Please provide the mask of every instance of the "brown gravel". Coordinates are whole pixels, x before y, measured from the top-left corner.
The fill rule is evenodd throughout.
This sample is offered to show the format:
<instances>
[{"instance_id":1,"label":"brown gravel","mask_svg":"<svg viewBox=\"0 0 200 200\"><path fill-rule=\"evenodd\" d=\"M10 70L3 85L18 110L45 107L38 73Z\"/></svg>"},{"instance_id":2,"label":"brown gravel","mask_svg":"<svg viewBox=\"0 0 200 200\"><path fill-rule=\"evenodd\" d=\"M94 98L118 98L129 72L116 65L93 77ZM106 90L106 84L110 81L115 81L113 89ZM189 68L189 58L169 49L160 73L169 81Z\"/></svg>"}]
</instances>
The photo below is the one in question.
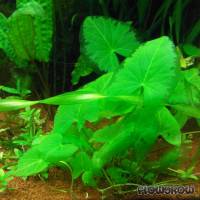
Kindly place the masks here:
<instances>
[{"instance_id":1,"label":"brown gravel","mask_svg":"<svg viewBox=\"0 0 200 200\"><path fill-rule=\"evenodd\" d=\"M0 194L0 200L71 200L71 197L70 192L66 191L69 189L70 183L70 178L66 173L61 170L57 169L54 169L50 171L48 181L43 181L38 177L32 177L25 181L21 179L17 178L16 178L10 182L9 186L10 188L14 188L14 190L9 190L2 194ZM99 194L97 191L93 190L90 188L83 187L79 181L74 185L73 198L75 200L82 200L86 199L91 200L98 200L99 198ZM63 190L64 191L59 191L59 190Z\"/></svg>"}]
</instances>

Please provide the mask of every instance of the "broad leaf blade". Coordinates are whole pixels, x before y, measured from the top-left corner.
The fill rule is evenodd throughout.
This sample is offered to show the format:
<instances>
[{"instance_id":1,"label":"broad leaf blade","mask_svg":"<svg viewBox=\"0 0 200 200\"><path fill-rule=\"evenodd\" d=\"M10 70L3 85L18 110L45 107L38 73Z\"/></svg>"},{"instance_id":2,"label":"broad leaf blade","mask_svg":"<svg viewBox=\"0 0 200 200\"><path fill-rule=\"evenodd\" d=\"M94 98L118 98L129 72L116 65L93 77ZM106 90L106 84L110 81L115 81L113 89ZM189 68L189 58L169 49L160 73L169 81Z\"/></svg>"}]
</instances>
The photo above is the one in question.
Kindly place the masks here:
<instances>
[{"instance_id":1,"label":"broad leaf blade","mask_svg":"<svg viewBox=\"0 0 200 200\"><path fill-rule=\"evenodd\" d=\"M161 38L150 41L139 47L133 55L125 60L124 66L115 77L115 80L109 89L110 94L126 95L141 94L144 98L144 105L157 105L163 103L170 94L177 81L177 71L178 67L177 63L177 57L175 51L174 46L170 40L166 37L161 37Z\"/></svg>"},{"instance_id":2,"label":"broad leaf blade","mask_svg":"<svg viewBox=\"0 0 200 200\"><path fill-rule=\"evenodd\" d=\"M83 34L85 41L86 45L85 47L87 55L96 63L97 63L99 68L103 71L111 71L115 70L119 68L119 61L116 54L126 57L131 55L138 46L138 42L135 37L133 31L132 33L130 24L126 23L119 22L115 20L107 18L99 17L87 17L83 25Z\"/></svg>"},{"instance_id":3,"label":"broad leaf blade","mask_svg":"<svg viewBox=\"0 0 200 200\"><path fill-rule=\"evenodd\" d=\"M40 5L43 10L43 14L41 17L37 17L34 22L35 32L35 38L34 42L35 46L35 56L36 60L43 61L47 62L49 60L49 56L51 51L52 45L53 25L53 1L51 0L34 0L33 2ZM33 3L29 1L31 0L17 0L17 7L18 9L22 9L28 5L29 3Z\"/></svg>"},{"instance_id":4,"label":"broad leaf blade","mask_svg":"<svg viewBox=\"0 0 200 200\"><path fill-rule=\"evenodd\" d=\"M14 172L15 177L16 176L20 176L22 177L34 175L40 172L41 172L47 168L49 163L44 160L42 155L36 148L32 148L32 149L25 153L20 159L18 163L17 168Z\"/></svg>"},{"instance_id":5,"label":"broad leaf blade","mask_svg":"<svg viewBox=\"0 0 200 200\"><path fill-rule=\"evenodd\" d=\"M35 20L37 19L41 19L43 16L43 11L41 6L37 3L33 1L33 2L28 3L23 7L17 10L10 16L8 20L9 28L8 36L11 43L18 57L26 61L34 60L35 56L35 43L34 45L35 37Z\"/></svg>"}]
</instances>

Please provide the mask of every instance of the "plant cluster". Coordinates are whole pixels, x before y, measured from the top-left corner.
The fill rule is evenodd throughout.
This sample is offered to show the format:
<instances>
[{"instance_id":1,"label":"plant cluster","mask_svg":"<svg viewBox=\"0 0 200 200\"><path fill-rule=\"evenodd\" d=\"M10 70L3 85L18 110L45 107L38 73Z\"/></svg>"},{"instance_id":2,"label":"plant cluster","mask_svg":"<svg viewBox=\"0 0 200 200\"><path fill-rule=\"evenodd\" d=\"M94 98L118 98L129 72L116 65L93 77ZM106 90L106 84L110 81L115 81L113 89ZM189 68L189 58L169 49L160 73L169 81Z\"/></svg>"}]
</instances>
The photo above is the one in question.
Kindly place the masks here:
<instances>
[{"instance_id":1,"label":"plant cluster","mask_svg":"<svg viewBox=\"0 0 200 200\"><path fill-rule=\"evenodd\" d=\"M110 18L100 17L87 17L83 24L81 34L81 55L73 73L74 84L78 81L80 76L98 69L103 75L78 90L42 100L34 101L11 99L1 99L0 104L0 111L10 111L39 103L60 105L55 116L53 130L48 134L37 138L33 141L30 149L21 156L16 167L6 174L10 176L26 177L44 172L54 166L64 166L69 169L73 180L81 176L83 183L90 186L99 187L102 179L106 178L110 186L131 183L137 184L158 182L160 174L165 173L170 169L174 172L173 168L181 156L181 145L185 143L180 130L190 118L200 118L199 108L200 104L200 84L199 69L194 67L181 71L180 58L172 41L166 36L142 43L137 39L130 23L121 22ZM147 157L159 138L172 145L172 149L155 161L149 161ZM102 120L107 118L107 122L97 129L93 129L88 124L96 124ZM198 179L191 174L193 168L190 168L190 178Z\"/></svg>"},{"instance_id":2,"label":"plant cluster","mask_svg":"<svg viewBox=\"0 0 200 200\"><path fill-rule=\"evenodd\" d=\"M200 85L199 68L195 58L199 56L199 49L192 44L200 31L196 24L187 38L187 44L176 47L172 41L174 33L171 38L164 36L144 42L139 39L131 23L119 21L112 18L99 16L89 16L84 20L80 33L80 54L72 74L72 85L78 85L80 78L95 72L100 76L95 80L74 91L41 100L30 101L20 99L30 93L27 87L21 87L29 78L36 61L48 62L52 44L51 40L53 31L52 12L53 5L51 0L17 0L17 10L8 18L0 14L0 46L11 60L16 63L17 68L25 72L21 79L17 78L16 89L0 85L0 90L19 96L0 99L0 112L6 112L26 108L19 115L24 127L20 129L20 135L12 138L11 145L14 145L14 152L18 162L9 167L5 165L0 171L1 191L5 190L9 180L13 177L26 177L40 174L46 176L48 169L56 166L69 170L71 174L71 190L73 186L73 182L80 177L85 185L93 186L103 192L111 188L117 188L123 186L137 186L141 184L161 184L161 175L173 176L184 180L187 179L198 180L198 176L194 172L195 165L199 155L198 151L188 169L180 169L178 164L182 156L182 148L188 141L182 129L189 119L193 118L199 122L200 116ZM156 16L155 21L159 19L165 20L168 9L174 5L173 16L170 21L174 31L177 44L179 44L180 25L180 15L183 11L188 1L181 8L179 0L175 5L170 1L164 1ZM53 129L48 134L42 135L42 125L44 121L40 117L40 111L29 106L40 104L59 105L55 116ZM154 160L149 160L148 156L159 141L168 144L171 148ZM138 1L139 19L140 24L144 21L144 13L148 10L145 6L148 1ZM104 1L99 1L106 16L108 7ZM100 188L101 182L107 180L108 188ZM116 10L121 5L119 1L115 1ZM0 129L0 133L6 132L7 128ZM6 156L1 154L2 161ZM162 26L162 33L166 32Z\"/></svg>"},{"instance_id":3,"label":"plant cluster","mask_svg":"<svg viewBox=\"0 0 200 200\"><path fill-rule=\"evenodd\" d=\"M16 66L12 73L16 83L15 82L16 91L22 95L20 96L25 96L27 93L27 89L30 89L31 81L31 76L36 69L35 61L39 61L48 62L52 46L53 24L53 9L52 0L47 0L43 1L37 0L17 0L16 5L17 9L11 16L7 17L0 13L0 47L8 57L12 61L14 62Z\"/></svg>"},{"instance_id":4,"label":"plant cluster","mask_svg":"<svg viewBox=\"0 0 200 200\"><path fill-rule=\"evenodd\" d=\"M13 113L9 115L4 115L4 119L0 124L1 128L0 131L1 135L0 147L2 151L0 153L0 165L2 166L0 169L0 190L1 192L5 190L10 180L12 180L12 177L7 176L6 171L8 171L13 168L16 164L17 160L21 157L26 150L31 147L33 141L40 137L41 137L43 131L42 130L42 125L45 121L46 120L41 118L41 110L39 109L34 108L30 109L30 107L26 107L24 111ZM7 134L8 138L6 140L6 136ZM15 122L14 126L12 123Z\"/></svg>"}]
</instances>

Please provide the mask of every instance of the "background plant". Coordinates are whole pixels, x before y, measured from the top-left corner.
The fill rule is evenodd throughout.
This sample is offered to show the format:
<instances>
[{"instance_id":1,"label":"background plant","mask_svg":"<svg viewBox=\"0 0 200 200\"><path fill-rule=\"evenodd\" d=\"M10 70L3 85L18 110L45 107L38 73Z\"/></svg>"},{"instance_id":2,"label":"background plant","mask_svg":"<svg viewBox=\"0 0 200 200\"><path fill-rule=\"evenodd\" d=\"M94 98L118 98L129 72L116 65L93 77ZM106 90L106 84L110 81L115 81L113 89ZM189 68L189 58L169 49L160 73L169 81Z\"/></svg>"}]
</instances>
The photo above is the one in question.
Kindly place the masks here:
<instances>
[{"instance_id":1,"label":"background plant","mask_svg":"<svg viewBox=\"0 0 200 200\"><path fill-rule=\"evenodd\" d=\"M0 30L0 47L5 53L16 65L16 66L13 72L13 76L16 81L16 86L17 90L29 89L31 80L31 74L36 70L35 61L40 61L48 62L51 50L52 45L53 23L52 19L53 11L53 6L51 0L42 1L37 1L19 0L16 5L17 9L11 16L7 18L2 14L0 16L1 29Z\"/></svg>"}]
</instances>

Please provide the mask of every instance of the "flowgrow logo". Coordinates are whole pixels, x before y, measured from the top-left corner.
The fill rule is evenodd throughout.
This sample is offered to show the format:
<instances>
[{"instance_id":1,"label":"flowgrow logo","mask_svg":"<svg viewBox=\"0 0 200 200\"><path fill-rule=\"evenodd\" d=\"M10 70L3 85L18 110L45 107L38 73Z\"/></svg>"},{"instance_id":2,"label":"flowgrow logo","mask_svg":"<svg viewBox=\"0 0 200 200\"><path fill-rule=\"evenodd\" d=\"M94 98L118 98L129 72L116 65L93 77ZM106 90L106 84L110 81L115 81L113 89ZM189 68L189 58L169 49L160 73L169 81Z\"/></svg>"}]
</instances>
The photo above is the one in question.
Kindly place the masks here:
<instances>
[{"instance_id":1,"label":"flowgrow logo","mask_svg":"<svg viewBox=\"0 0 200 200\"><path fill-rule=\"evenodd\" d=\"M139 186L137 189L138 196L139 195L150 195L163 194L167 194L165 195L169 194L171 195L172 194L193 194L195 191L195 187L192 185L189 185L185 186Z\"/></svg>"}]
</instances>

